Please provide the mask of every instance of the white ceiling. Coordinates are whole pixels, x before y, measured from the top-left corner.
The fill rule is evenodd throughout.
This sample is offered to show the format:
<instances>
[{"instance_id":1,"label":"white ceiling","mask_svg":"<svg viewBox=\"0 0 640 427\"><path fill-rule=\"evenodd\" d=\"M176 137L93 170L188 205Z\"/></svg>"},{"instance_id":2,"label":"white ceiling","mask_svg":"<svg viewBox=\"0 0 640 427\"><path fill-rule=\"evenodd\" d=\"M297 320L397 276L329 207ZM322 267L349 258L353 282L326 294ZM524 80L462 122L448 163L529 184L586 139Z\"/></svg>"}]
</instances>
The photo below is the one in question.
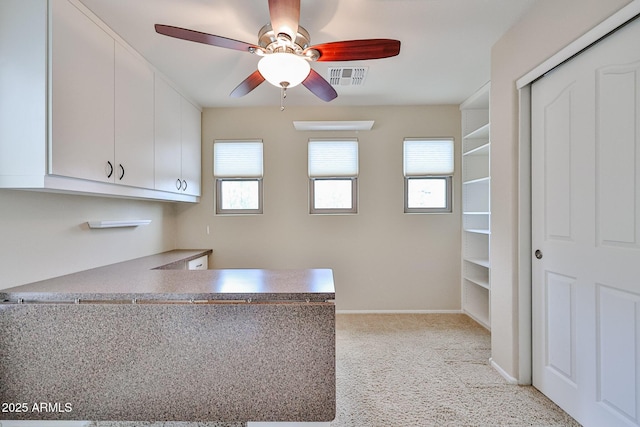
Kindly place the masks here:
<instances>
[{"instance_id":1,"label":"white ceiling","mask_svg":"<svg viewBox=\"0 0 640 427\"><path fill-rule=\"evenodd\" d=\"M327 105L395 105L459 104L490 79L490 48L530 7L535 0L301 0L301 25L309 31L312 45L334 41L374 38L393 38L402 42L399 56L378 60L343 62L319 62L311 65L326 79L328 66L369 66L369 71L364 85L337 87L338 97ZM258 57L250 54L171 38L154 33L154 24L158 23L182 27L256 44L259 29L269 21L268 2L263 0L80 0L90 9L182 89L185 94L204 107L280 105L280 90L266 82L242 98L230 98L228 93L257 68ZM286 105L326 105L301 85L288 91Z\"/></svg>"}]
</instances>

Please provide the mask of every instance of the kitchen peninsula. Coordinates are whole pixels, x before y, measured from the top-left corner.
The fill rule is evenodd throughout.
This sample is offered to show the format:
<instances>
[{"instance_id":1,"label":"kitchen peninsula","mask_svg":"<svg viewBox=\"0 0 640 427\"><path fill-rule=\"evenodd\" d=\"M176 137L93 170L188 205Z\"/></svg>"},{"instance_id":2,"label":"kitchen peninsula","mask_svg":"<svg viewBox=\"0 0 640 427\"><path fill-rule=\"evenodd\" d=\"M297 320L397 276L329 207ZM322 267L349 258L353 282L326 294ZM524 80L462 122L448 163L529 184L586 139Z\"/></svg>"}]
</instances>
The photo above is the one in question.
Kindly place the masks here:
<instances>
[{"instance_id":1,"label":"kitchen peninsula","mask_svg":"<svg viewBox=\"0 0 640 427\"><path fill-rule=\"evenodd\" d=\"M331 421L335 415L335 293L332 270L326 269L278 270L257 269L186 270L188 261L210 254L211 250L177 250L7 289L0 290L0 402L26 405L12 405L13 412L0 412L0 419L30 420L229 421ZM43 402L50 411L33 411L33 404Z\"/></svg>"}]
</instances>

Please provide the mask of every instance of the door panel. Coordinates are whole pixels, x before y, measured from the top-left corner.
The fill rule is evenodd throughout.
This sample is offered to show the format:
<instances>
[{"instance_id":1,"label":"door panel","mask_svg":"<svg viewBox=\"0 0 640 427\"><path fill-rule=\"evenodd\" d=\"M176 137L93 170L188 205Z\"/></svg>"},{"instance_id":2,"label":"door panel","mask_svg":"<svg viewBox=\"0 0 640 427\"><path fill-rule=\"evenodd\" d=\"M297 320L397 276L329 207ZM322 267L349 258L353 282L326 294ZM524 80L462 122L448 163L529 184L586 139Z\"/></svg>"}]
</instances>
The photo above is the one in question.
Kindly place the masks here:
<instances>
[{"instance_id":1,"label":"door panel","mask_svg":"<svg viewBox=\"0 0 640 427\"><path fill-rule=\"evenodd\" d=\"M598 398L610 411L619 412L623 417L636 418L636 409L638 405L638 392L636 388L638 372L636 352L640 330L637 324L636 320L640 314L640 296L621 291L598 283L597 288L597 308L598 328L597 332L598 372L597 392Z\"/></svg>"},{"instance_id":2,"label":"door panel","mask_svg":"<svg viewBox=\"0 0 640 427\"><path fill-rule=\"evenodd\" d=\"M585 426L640 426L640 51L636 48L640 35L640 20L628 25L538 80L532 86L532 240L534 252L539 249L540 259L533 259L533 384Z\"/></svg>"},{"instance_id":3,"label":"door panel","mask_svg":"<svg viewBox=\"0 0 640 427\"><path fill-rule=\"evenodd\" d=\"M544 116L546 125L545 134L545 139L544 161L547 166L547 173L545 177L545 204L547 208L545 212L545 234L547 239L558 239L571 240L571 168L566 166L571 164L571 126L573 113L572 108L572 85L570 84L553 100L545 107Z\"/></svg>"},{"instance_id":4,"label":"door panel","mask_svg":"<svg viewBox=\"0 0 640 427\"><path fill-rule=\"evenodd\" d=\"M546 304L545 328L547 337L546 346L545 365L575 386L576 376L575 360L576 356L575 347L576 340L575 333L575 278L547 271L545 287Z\"/></svg>"},{"instance_id":5,"label":"door panel","mask_svg":"<svg viewBox=\"0 0 640 427\"><path fill-rule=\"evenodd\" d=\"M597 175L598 239L600 245L617 245L638 247L638 199L638 178L635 173L638 168L639 141L636 136L639 111L636 107L636 97L640 76L640 62L629 66L620 66L606 67L598 71L597 77L598 119L598 133L596 142L598 153Z\"/></svg>"}]
</instances>

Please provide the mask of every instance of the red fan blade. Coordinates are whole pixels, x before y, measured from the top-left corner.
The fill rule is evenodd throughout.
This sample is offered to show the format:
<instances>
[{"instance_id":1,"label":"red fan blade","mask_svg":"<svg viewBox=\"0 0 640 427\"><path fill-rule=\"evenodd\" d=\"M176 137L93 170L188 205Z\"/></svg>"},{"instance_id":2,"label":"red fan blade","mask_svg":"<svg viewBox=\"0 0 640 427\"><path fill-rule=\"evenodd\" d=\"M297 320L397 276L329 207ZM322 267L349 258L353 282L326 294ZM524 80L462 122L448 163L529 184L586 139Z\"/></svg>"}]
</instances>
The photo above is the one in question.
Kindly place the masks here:
<instances>
[{"instance_id":1,"label":"red fan blade","mask_svg":"<svg viewBox=\"0 0 640 427\"><path fill-rule=\"evenodd\" d=\"M328 102L334 99L338 96L334 88L318 73L312 69L307 77L302 83L303 85L318 97L324 101Z\"/></svg>"},{"instance_id":2,"label":"red fan blade","mask_svg":"<svg viewBox=\"0 0 640 427\"><path fill-rule=\"evenodd\" d=\"M157 24L155 26L156 33L176 38L225 48L243 51L251 51L254 49L260 49L258 46L240 41L206 33L167 25Z\"/></svg>"},{"instance_id":3,"label":"red fan blade","mask_svg":"<svg viewBox=\"0 0 640 427\"><path fill-rule=\"evenodd\" d=\"M389 39L366 39L364 40L356 40L332 42L313 46L306 49L305 53L310 50L317 50L320 54L317 61L343 61L362 60L386 58L398 55L400 51L400 41Z\"/></svg>"},{"instance_id":4,"label":"red fan blade","mask_svg":"<svg viewBox=\"0 0 640 427\"><path fill-rule=\"evenodd\" d=\"M257 69L255 72L254 72L242 82L230 93L230 97L242 97L250 92L266 80Z\"/></svg>"},{"instance_id":5,"label":"red fan blade","mask_svg":"<svg viewBox=\"0 0 640 427\"><path fill-rule=\"evenodd\" d=\"M298 30L300 15L300 0L269 0L269 8L271 24L273 30L276 36L281 33L285 33L290 37L292 41L296 40Z\"/></svg>"}]
</instances>

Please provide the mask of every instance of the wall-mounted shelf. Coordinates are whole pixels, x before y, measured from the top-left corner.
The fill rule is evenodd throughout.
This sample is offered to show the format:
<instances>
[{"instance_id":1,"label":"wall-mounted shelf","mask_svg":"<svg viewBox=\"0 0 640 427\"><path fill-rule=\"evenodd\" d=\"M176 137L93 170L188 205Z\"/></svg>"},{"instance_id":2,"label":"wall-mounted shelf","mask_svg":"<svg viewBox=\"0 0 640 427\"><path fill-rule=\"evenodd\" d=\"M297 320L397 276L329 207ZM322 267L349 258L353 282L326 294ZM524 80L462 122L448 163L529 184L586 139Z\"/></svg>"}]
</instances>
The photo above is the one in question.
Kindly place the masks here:
<instances>
[{"instance_id":1,"label":"wall-mounted shelf","mask_svg":"<svg viewBox=\"0 0 640 427\"><path fill-rule=\"evenodd\" d=\"M115 228L135 227L143 225L148 225L152 220L100 220L98 221L87 221L89 228L94 229Z\"/></svg>"}]
</instances>

